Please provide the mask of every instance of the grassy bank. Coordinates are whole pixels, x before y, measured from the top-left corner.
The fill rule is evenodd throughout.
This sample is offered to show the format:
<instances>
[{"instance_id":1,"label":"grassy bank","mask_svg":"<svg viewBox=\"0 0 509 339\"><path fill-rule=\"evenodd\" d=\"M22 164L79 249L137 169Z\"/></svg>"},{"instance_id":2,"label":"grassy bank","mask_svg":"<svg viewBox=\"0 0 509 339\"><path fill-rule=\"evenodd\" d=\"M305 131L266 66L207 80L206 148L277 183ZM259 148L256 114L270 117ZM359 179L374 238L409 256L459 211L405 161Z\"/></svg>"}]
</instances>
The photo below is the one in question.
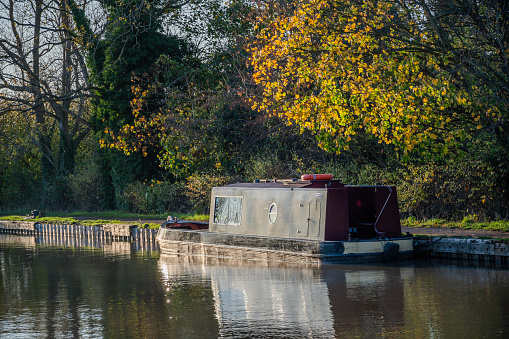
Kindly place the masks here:
<instances>
[{"instance_id":1,"label":"grassy bank","mask_svg":"<svg viewBox=\"0 0 509 339\"><path fill-rule=\"evenodd\" d=\"M49 212L45 213L45 217L36 218L37 221L42 223L76 225L91 226L109 224L139 224L140 227L158 228L161 224L157 222L146 222L152 220L166 220L168 214L138 214L119 211L91 212L78 212L68 213L57 213ZM16 221L33 220L35 219L26 219L31 211L16 211L12 212L0 212L0 220L11 220ZM196 214L184 214L176 213L171 215L183 220L203 221L208 220L208 215Z\"/></svg>"},{"instance_id":2,"label":"grassy bank","mask_svg":"<svg viewBox=\"0 0 509 339\"><path fill-rule=\"evenodd\" d=\"M121 211L87 212L76 211L78 212L62 213L47 212L45 217L36 220L43 223L64 224L77 224L87 226L110 224L138 224L142 227L158 228L161 223L152 221L156 220L161 221L166 219L169 214L182 220L207 221L210 216L203 214L184 214L180 213L160 214L143 214L129 213ZM462 221L450 221L443 219L437 219L419 220L415 218L406 218L401 221L402 225L407 227L422 228L443 228L473 230L486 230L502 232L509 232L509 220L481 221L474 215L465 217ZM0 212L0 220L16 220L20 221L25 220L30 211L22 211Z\"/></svg>"},{"instance_id":3,"label":"grassy bank","mask_svg":"<svg viewBox=\"0 0 509 339\"><path fill-rule=\"evenodd\" d=\"M438 228L462 229L467 230L485 230L503 232L509 232L509 220L483 221L479 221L476 216L466 216L463 220L459 221L451 221L440 219L418 220L414 218L409 218L402 220L402 225L408 227Z\"/></svg>"}]
</instances>

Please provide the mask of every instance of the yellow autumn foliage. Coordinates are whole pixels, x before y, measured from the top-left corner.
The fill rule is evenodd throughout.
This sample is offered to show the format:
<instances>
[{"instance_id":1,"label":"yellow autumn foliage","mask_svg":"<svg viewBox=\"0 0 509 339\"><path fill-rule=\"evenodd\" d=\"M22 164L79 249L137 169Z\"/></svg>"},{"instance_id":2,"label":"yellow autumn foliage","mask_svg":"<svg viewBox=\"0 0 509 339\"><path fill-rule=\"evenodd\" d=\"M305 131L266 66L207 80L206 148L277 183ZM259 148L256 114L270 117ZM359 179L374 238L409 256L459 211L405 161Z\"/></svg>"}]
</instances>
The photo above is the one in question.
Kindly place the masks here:
<instances>
[{"instance_id":1,"label":"yellow autumn foliage","mask_svg":"<svg viewBox=\"0 0 509 339\"><path fill-rule=\"evenodd\" d=\"M394 144L407 153L418 147L427 147L439 151L455 145L469 135L464 127L457 128L465 115L472 116L474 122L479 119L481 112L498 111L478 98L482 96L478 88L465 88L440 66L448 62L448 53L427 53L424 47L433 45L438 36L407 17L407 12L390 1L359 1L306 0L297 2L293 10L284 9L261 12L258 21L263 23L249 49L254 81L263 88L262 96L252 99L254 109L276 114L317 134L323 148L339 152L347 147L351 138L361 130L376 137L381 143Z\"/></svg>"}]
</instances>

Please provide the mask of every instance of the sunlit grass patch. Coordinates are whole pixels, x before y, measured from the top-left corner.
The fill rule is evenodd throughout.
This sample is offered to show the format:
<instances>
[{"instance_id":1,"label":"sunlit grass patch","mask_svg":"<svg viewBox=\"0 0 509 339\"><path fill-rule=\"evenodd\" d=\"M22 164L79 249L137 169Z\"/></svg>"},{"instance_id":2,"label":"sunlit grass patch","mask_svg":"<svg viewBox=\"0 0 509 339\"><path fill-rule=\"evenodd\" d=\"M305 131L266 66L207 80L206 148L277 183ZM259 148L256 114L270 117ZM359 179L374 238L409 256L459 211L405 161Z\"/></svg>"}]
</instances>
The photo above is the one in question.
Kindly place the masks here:
<instances>
[{"instance_id":1,"label":"sunlit grass patch","mask_svg":"<svg viewBox=\"0 0 509 339\"><path fill-rule=\"evenodd\" d=\"M31 221L50 224L94 226L110 224L123 224L136 225L141 228L158 228L161 223L149 222L145 222L148 220L166 220L167 216L171 215L181 220L203 221L207 221L210 216L203 214L186 214L178 213L156 214L139 214L120 211L88 212L79 211L66 213L52 212L46 212L44 217L39 217L35 219L28 218L29 211L17 211L10 214L4 212L4 216L0 216L0 220L23 221Z\"/></svg>"},{"instance_id":2,"label":"sunlit grass patch","mask_svg":"<svg viewBox=\"0 0 509 339\"><path fill-rule=\"evenodd\" d=\"M426 228L448 228L453 229L453 228L469 230L486 230L504 232L509 232L509 220L480 221L478 219L475 215L473 216L469 215L471 216L467 216L460 221L450 221L443 219L438 219L418 220L415 218L409 218L402 220L402 225L407 227Z\"/></svg>"}]
</instances>

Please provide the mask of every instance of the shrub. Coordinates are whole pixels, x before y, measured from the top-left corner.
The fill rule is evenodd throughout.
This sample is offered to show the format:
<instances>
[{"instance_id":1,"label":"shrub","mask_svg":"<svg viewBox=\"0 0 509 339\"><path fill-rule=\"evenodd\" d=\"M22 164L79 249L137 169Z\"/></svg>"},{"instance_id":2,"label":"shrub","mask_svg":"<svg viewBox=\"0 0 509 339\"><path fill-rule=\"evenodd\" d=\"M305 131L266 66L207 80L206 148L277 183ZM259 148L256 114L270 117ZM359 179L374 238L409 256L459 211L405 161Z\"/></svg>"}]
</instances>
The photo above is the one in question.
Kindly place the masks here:
<instances>
[{"instance_id":1,"label":"shrub","mask_svg":"<svg viewBox=\"0 0 509 339\"><path fill-rule=\"evenodd\" d=\"M35 209L42 209L41 200L42 195L41 193L40 176L31 168L25 168L18 163L11 164L0 169L0 207L2 210Z\"/></svg>"},{"instance_id":2,"label":"shrub","mask_svg":"<svg viewBox=\"0 0 509 339\"><path fill-rule=\"evenodd\" d=\"M452 220L460 220L467 215L476 215L482 219L498 218L505 208L502 200L501 202L502 193L495 183L497 176L488 164L466 159L462 161L454 162L441 165L433 164L417 167L409 167L402 179L398 188L401 210L409 216L415 216L421 219L430 218L444 218Z\"/></svg>"},{"instance_id":3,"label":"shrub","mask_svg":"<svg viewBox=\"0 0 509 339\"><path fill-rule=\"evenodd\" d=\"M123 209L137 213L150 214L161 214L169 212L184 213L191 209L189 198L186 194L186 188L184 183L178 182L172 183L168 181L159 181L153 180L145 183L137 182L130 183L126 185L125 189L120 193Z\"/></svg>"},{"instance_id":4,"label":"shrub","mask_svg":"<svg viewBox=\"0 0 509 339\"><path fill-rule=\"evenodd\" d=\"M67 211L75 208L75 201L72 190L70 186L69 177L67 176L58 175L53 178L50 182L46 183L41 191L42 201L43 210L62 211Z\"/></svg>"},{"instance_id":5,"label":"shrub","mask_svg":"<svg viewBox=\"0 0 509 339\"><path fill-rule=\"evenodd\" d=\"M442 218L461 221L465 216L476 215L480 220L491 219L496 219L506 215L507 205L503 198L503 190L497 183L499 175L489 163L473 158L464 157L460 159L446 163L432 163L392 167L377 166L373 164L361 164L353 162L329 163L324 168L326 172L332 173L334 177L348 184L374 184L393 185L397 187L400 210L403 217L415 217L421 220L427 219Z\"/></svg>"},{"instance_id":6,"label":"shrub","mask_svg":"<svg viewBox=\"0 0 509 339\"><path fill-rule=\"evenodd\" d=\"M81 210L86 211L97 211L101 209L102 205L103 184L102 179L102 175L99 166L94 162L79 169L76 173L69 176L69 184L76 207Z\"/></svg>"}]
</instances>

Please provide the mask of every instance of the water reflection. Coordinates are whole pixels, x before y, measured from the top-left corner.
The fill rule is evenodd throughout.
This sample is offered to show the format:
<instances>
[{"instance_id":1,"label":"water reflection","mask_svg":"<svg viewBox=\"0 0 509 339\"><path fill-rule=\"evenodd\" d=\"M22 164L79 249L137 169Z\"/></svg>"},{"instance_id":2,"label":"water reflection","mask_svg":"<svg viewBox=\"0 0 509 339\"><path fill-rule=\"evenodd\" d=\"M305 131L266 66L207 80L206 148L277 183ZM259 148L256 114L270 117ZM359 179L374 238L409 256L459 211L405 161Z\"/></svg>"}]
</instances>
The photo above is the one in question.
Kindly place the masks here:
<instances>
[{"instance_id":1,"label":"water reflection","mask_svg":"<svg viewBox=\"0 0 509 339\"><path fill-rule=\"evenodd\" d=\"M311 337L322 338L334 336L333 320L328 297L327 286L318 278L316 270L274 263L231 260L226 261L215 258L161 256L159 265L163 283L167 286L168 301L173 299L173 288L185 277L198 277L211 283L215 318L218 323L220 337L268 337L284 333L289 337Z\"/></svg>"},{"instance_id":2,"label":"water reflection","mask_svg":"<svg viewBox=\"0 0 509 339\"><path fill-rule=\"evenodd\" d=\"M231 260L223 260L212 258L162 256L159 263L163 283L168 287L168 299L172 300L172 287L187 276L199 277L210 282L212 288L216 318L218 322L220 335L226 337L265 337L279 333L285 333L290 337L311 337L315 338L336 337L337 333L349 333L378 334L378 326L382 325L388 330L400 326L404 318L404 299L403 282L413 277L413 268L360 267L338 266L321 268L277 263Z\"/></svg>"},{"instance_id":3,"label":"water reflection","mask_svg":"<svg viewBox=\"0 0 509 339\"><path fill-rule=\"evenodd\" d=\"M158 255L154 257L152 252L130 251L130 256L126 256L122 249L116 257L94 248L49 247L31 243L30 237L23 237L7 239L2 234L0 244L0 338L67 338L162 337L170 330L167 321L161 321L160 314L165 314L164 294L160 283L156 276Z\"/></svg>"},{"instance_id":4,"label":"water reflection","mask_svg":"<svg viewBox=\"0 0 509 339\"><path fill-rule=\"evenodd\" d=\"M219 259L213 258L159 256L158 252L138 251L134 248L53 247L36 243L28 237L11 238L7 235L0 235L0 338L83 338L219 338L409 338L449 337L500 338L509 337L509 270L461 266L445 262L406 262L393 265L335 265L319 267L306 265Z\"/></svg>"},{"instance_id":5,"label":"water reflection","mask_svg":"<svg viewBox=\"0 0 509 339\"><path fill-rule=\"evenodd\" d=\"M160 250L158 242L151 238L145 239L138 238L134 241L112 241L99 238L90 237L62 236L59 234L50 235L46 234L41 234L37 236L24 236L8 234L0 234L0 244L8 244L20 247L33 249L38 248L59 248L78 249L83 248L89 250L98 250L106 256L118 257L120 256L128 258L135 252L155 253L159 255Z\"/></svg>"},{"instance_id":6,"label":"water reflection","mask_svg":"<svg viewBox=\"0 0 509 339\"><path fill-rule=\"evenodd\" d=\"M211 286L215 315L219 329L219 336L240 338L257 337L326 338L393 338L464 337L503 337L507 332L509 291L500 289L509 282L509 272L478 268L423 264L410 262L392 266L334 265L320 268L276 263L217 259L213 258L161 256L159 268L169 305L173 302L174 291L179 289L179 285L191 279Z\"/></svg>"}]
</instances>

